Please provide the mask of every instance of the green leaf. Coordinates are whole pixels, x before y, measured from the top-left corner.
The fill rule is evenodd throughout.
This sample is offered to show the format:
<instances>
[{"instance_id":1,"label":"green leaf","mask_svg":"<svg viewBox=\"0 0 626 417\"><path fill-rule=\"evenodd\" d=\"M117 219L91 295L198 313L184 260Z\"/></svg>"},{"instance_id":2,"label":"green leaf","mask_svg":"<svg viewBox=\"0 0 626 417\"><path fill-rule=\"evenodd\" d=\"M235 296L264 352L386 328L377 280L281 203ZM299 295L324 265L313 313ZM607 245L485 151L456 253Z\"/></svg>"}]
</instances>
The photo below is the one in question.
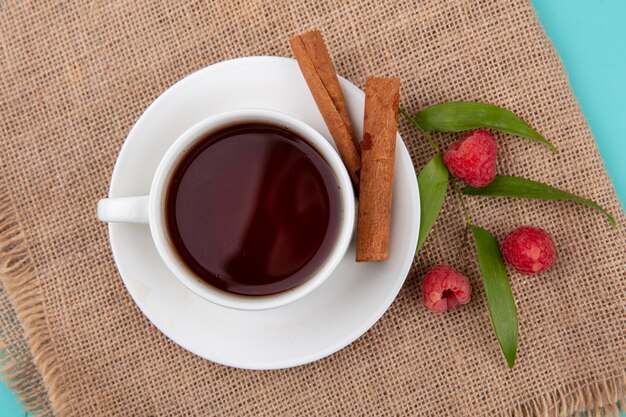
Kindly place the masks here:
<instances>
[{"instance_id":1,"label":"green leaf","mask_svg":"<svg viewBox=\"0 0 626 417\"><path fill-rule=\"evenodd\" d=\"M458 132L481 128L489 128L510 134L541 142L548 146L554 153L558 152L557 148L547 139L541 135L517 115L503 108L488 103L466 102L447 102L430 106L420 111L414 118L416 123L427 131L446 132Z\"/></svg>"},{"instance_id":2,"label":"green leaf","mask_svg":"<svg viewBox=\"0 0 626 417\"><path fill-rule=\"evenodd\" d=\"M478 188L467 186L463 188L462 192L467 195L478 196L485 196L506 197L530 199L562 201L571 201L591 207L604 214L612 226L616 228L616 221L606 210L596 203L592 201L561 190L542 183L524 178L512 176L502 176L498 175L491 183L484 187Z\"/></svg>"},{"instance_id":3,"label":"green leaf","mask_svg":"<svg viewBox=\"0 0 626 417\"><path fill-rule=\"evenodd\" d=\"M449 173L443 162L441 155L437 153L423 168L418 176L418 182L420 194L420 200L421 218L418 242L416 251L419 251L425 241L428 234L435 222L443 205L447 190Z\"/></svg>"},{"instance_id":4,"label":"green leaf","mask_svg":"<svg viewBox=\"0 0 626 417\"><path fill-rule=\"evenodd\" d=\"M494 237L486 230L481 227L470 225L474 239L489 310L494 330L502 351L510 368L514 367L518 344L518 323L516 307L506 270L498 245Z\"/></svg>"}]
</instances>

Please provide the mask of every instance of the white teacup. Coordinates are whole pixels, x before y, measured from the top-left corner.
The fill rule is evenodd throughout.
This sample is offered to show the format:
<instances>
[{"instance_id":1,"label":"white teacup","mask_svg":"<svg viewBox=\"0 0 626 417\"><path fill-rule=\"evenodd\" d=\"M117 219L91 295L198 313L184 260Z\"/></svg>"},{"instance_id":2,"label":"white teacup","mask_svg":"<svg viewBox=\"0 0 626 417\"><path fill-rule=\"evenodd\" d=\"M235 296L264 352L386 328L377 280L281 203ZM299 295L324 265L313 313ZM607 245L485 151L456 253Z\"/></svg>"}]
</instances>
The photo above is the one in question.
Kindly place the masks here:
<instances>
[{"instance_id":1,"label":"white teacup","mask_svg":"<svg viewBox=\"0 0 626 417\"><path fill-rule=\"evenodd\" d=\"M141 223L149 225L152 237L159 254L169 269L185 286L204 299L222 306L242 310L261 310L279 307L300 299L320 286L330 275L342 259L349 245L354 228L355 214L355 203L353 190L347 170L336 151L322 135L304 122L282 113L264 109L240 109L219 114L208 118L191 127L175 140L163 157L158 166L152 182L149 195L145 196L119 197L100 200L97 207L98 218L102 221L113 222ZM291 131L308 143L323 157L334 174L339 190L339 226L334 245L324 262L305 282L291 289L271 295L240 295L222 290L207 283L182 262L168 236L165 213L166 192L170 183L170 178L178 164L199 140L214 132L233 125L256 122L277 126Z\"/></svg>"}]
</instances>

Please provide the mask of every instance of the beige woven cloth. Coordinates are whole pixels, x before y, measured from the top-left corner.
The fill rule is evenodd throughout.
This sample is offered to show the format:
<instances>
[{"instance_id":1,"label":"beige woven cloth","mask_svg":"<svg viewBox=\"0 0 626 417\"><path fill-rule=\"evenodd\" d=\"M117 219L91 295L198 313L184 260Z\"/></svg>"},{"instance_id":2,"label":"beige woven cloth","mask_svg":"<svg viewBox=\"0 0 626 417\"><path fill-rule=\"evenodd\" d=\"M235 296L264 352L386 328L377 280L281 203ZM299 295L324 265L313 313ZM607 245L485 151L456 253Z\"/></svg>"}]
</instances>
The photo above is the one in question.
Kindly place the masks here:
<instances>
[{"instance_id":1,"label":"beige woven cloth","mask_svg":"<svg viewBox=\"0 0 626 417\"><path fill-rule=\"evenodd\" d=\"M1 276L5 291L0 297L5 370L30 410L76 416L247 416L278 415L565 416L586 407L609 414L626 394L626 240L624 216L584 119L571 92L561 63L525 1L300 1L174 1L170 2L6 0L0 2L0 202ZM520 352L515 370L507 370L492 331L473 251L463 240L463 217L452 195L397 300L376 326L348 348L314 364L281 371L259 372L231 369L198 358L172 343L149 323L130 299L113 264L106 226L95 221L95 202L107 193L112 168L127 132L148 104L176 80L211 63L246 55L289 55L288 37L312 28L322 30L338 72L362 87L367 75L394 75L402 79L401 105L412 111L437 102L459 99L490 101L515 110L556 143L562 152L553 156L542 144L500 135L499 172L542 180L596 200L616 214L619 225L615 230L595 211L571 204L472 198L468 204L475 221L500 237L519 224L539 225L553 233L560 254L553 270L535 278L510 274L520 316ZM430 315L419 303L419 283L425 270L438 263L453 264L470 275L475 291L472 302L456 314ZM400 127L417 168L422 166L432 153L405 123ZM437 137L444 145L452 136Z\"/></svg>"}]
</instances>

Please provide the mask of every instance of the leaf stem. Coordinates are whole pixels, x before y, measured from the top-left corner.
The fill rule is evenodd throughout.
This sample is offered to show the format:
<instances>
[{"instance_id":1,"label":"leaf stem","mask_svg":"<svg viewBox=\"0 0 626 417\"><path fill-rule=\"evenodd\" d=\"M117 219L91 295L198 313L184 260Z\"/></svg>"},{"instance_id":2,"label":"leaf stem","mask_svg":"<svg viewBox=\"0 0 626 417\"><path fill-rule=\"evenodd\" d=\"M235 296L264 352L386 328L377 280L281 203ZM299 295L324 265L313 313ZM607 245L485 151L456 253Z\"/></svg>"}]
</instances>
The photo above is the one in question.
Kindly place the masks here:
<instances>
[{"instance_id":1,"label":"leaf stem","mask_svg":"<svg viewBox=\"0 0 626 417\"><path fill-rule=\"evenodd\" d=\"M435 152L435 153L439 154L440 153L440 149L432 138L417 122L414 118L412 118L406 110L402 108L399 109L403 116L421 132L424 137L429 143Z\"/></svg>"},{"instance_id":2,"label":"leaf stem","mask_svg":"<svg viewBox=\"0 0 626 417\"><path fill-rule=\"evenodd\" d=\"M468 209L467 209L462 192L458 185L458 184L454 178L451 178L451 180L452 186L460 202L466 221L467 227L471 226L472 224Z\"/></svg>"}]
</instances>

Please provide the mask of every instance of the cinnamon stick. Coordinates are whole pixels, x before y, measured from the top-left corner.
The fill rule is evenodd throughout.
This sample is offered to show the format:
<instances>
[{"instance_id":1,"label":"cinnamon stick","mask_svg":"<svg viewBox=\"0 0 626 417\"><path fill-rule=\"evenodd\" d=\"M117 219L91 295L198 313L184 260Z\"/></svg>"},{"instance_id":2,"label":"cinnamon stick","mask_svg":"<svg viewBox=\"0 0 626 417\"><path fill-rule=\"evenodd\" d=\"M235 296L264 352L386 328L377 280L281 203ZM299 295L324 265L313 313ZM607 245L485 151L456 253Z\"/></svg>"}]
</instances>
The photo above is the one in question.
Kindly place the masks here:
<instances>
[{"instance_id":1,"label":"cinnamon stick","mask_svg":"<svg viewBox=\"0 0 626 417\"><path fill-rule=\"evenodd\" d=\"M360 148L349 119L344 97L333 65L320 32L315 30L290 38L290 45L309 88L320 112L333 138L354 185L358 190L359 182L360 158Z\"/></svg>"},{"instance_id":2,"label":"cinnamon stick","mask_svg":"<svg viewBox=\"0 0 626 417\"><path fill-rule=\"evenodd\" d=\"M362 155L360 177L360 190L357 231L356 262L362 262L381 261L387 259L389 241L393 178L397 127L400 82L398 78L379 78L371 77L366 80L366 91L363 139L361 143Z\"/></svg>"}]
</instances>

